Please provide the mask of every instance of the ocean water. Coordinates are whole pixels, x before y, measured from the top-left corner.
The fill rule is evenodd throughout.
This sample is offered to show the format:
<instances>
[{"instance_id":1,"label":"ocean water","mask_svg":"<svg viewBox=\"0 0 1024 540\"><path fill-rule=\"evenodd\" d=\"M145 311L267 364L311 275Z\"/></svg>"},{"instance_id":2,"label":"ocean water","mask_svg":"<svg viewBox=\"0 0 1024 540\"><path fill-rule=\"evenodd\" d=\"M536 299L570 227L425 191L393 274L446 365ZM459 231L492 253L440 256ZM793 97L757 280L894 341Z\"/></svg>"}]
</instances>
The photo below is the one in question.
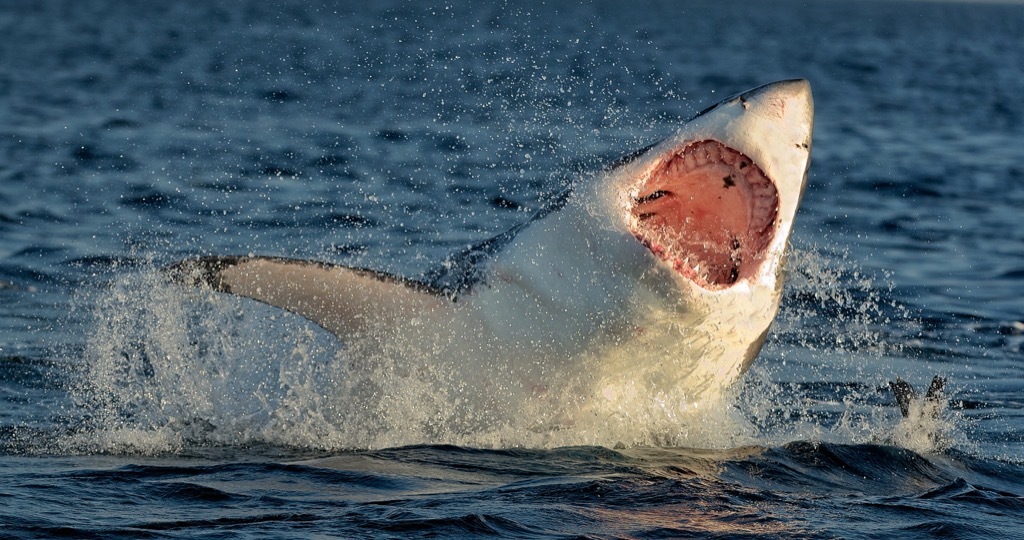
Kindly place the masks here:
<instances>
[{"instance_id":1,"label":"ocean water","mask_svg":"<svg viewBox=\"0 0 1024 540\"><path fill-rule=\"evenodd\" d=\"M154 4L94 1L0 2L0 533L0 537L147 538L269 537L744 538L1010 538L1024 522L1024 110L1024 6L1018 3L873 1L552 3L379 2L370 7L324 2L179 2ZM630 432L532 431L521 423L452 431L424 416L445 406L445 397L410 380L385 421L344 398L372 362L302 319L247 301L169 286L159 268L196 254L263 254L324 260L418 277L452 253L521 223L579 179L618 157L669 135L679 123L721 98L772 80L808 78L815 94L816 126L810 176L794 234L782 309L761 357L719 408L684 417L659 412ZM903 420L887 383L901 377L922 391L935 374L946 378L945 402L933 416L919 402Z\"/></svg>"}]
</instances>

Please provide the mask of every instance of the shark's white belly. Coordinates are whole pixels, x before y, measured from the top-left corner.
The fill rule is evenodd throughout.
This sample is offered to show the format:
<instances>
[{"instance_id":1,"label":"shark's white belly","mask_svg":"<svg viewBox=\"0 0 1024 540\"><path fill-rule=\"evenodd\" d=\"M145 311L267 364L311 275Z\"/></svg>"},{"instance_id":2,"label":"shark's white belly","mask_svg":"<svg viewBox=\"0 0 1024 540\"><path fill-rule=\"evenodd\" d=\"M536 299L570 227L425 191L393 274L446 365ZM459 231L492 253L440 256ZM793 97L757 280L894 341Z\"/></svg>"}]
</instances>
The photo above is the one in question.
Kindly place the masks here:
<instances>
[{"instance_id":1,"label":"shark's white belly","mask_svg":"<svg viewBox=\"0 0 1024 540\"><path fill-rule=\"evenodd\" d=\"M621 415L622 411L651 405L652 399L684 408L719 398L721 391L742 374L749 362L751 337L763 335L776 311L776 297L768 294L757 300L765 305L751 314L750 304L730 306L731 297L686 296L674 285L670 270L650 265L648 251L627 234L601 226L583 206L570 207L523 232L492 264L489 282L455 303L457 309L407 335L415 340L417 355L431 342L429 366L445 365L444 373L479 412L492 408L518 410L532 406L544 410L533 415L558 423Z\"/></svg>"}]
</instances>

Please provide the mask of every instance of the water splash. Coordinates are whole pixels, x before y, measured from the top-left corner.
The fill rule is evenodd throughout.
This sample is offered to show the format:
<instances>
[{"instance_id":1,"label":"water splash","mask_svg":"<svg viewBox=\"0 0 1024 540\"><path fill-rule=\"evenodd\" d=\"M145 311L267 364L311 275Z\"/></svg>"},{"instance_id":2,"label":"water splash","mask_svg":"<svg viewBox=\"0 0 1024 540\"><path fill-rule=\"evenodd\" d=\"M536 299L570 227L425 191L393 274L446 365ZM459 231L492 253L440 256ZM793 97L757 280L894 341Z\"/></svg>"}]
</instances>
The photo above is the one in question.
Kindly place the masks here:
<instances>
[{"instance_id":1,"label":"water splash","mask_svg":"<svg viewBox=\"0 0 1024 540\"><path fill-rule=\"evenodd\" d=\"M185 293L181 288L170 285L159 271L151 270L120 277L110 288L91 300L94 323L71 387L73 402L85 414L83 426L64 445L86 451L176 451L191 444L242 444L257 439L285 444L293 443L278 426L299 423L312 432L318 428L316 414L324 409L317 401L332 380L332 358L323 341L312 329L289 325L287 320L276 330L272 325L279 316L270 314L260 333L239 334L250 322L249 310L207 291Z\"/></svg>"},{"instance_id":2,"label":"water splash","mask_svg":"<svg viewBox=\"0 0 1024 540\"><path fill-rule=\"evenodd\" d=\"M60 442L62 452L173 453L197 446L265 444L324 450L389 447L430 442L489 447L593 445L730 447L751 442L744 418L732 407L695 407L681 396L633 394L615 413L597 416L570 397L587 378L565 374L553 378L549 395L539 399L516 401L520 389L498 375L484 408L478 407L480 396L469 395L464 372L434 361L429 340L396 340L394 349L370 354L358 339L345 346L304 320L249 301L201 290L183 289L168 282L160 271L151 267L117 279L110 288L90 299L93 323L71 387L76 428Z\"/></svg>"},{"instance_id":3,"label":"water splash","mask_svg":"<svg viewBox=\"0 0 1024 540\"><path fill-rule=\"evenodd\" d=\"M71 392L81 423L60 445L67 452L173 453L201 445L270 445L325 450L443 443L483 447L548 447L577 445L730 448L746 445L781 444L794 439L892 443L917 451L943 451L955 440L956 423L943 413L899 422L889 399L856 358L863 350L882 360L899 344L884 343L873 318L878 306L860 306L855 298L880 298L871 281L812 250L795 251L789 262L794 281L780 317L781 328L747 377L720 401L695 404L681 396L624 386L617 410L598 414L570 397L587 381L585 373L552 374L550 395L570 398L515 401L507 384L494 387L487 409L478 409L460 370L436 362L429 339L396 339L393 350L372 353L357 340L344 345L301 318L247 300L173 285L153 266L123 276L85 302L91 306L93 322ZM818 327L824 315L845 309L854 316L836 319L831 333ZM824 382L825 373L857 373L847 381ZM845 331L849 319L857 322L860 332ZM835 363L857 363L837 369ZM817 364L807 373L808 360Z\"/></svg>"},{"instance_id":4,"label":"water splash","mask_svg":"<svg viewBox=\"0 0 1024 540\"><path fill-rule=\"evenodd\" d=\"M913 315L891 299L891 281L867 274L848 254L797 244L788 257L785 299L768 343L750 373L719 402L693 404L683 396L623 385L618 409L596 414L571 397L586 383L586 368L544 372L549 398L515 402L512 378L489 390L487 407L480 408L462 372L469 368L438 361L445 344L412 330L382 353L357 339L344 344L301 318L247 300L171 285L152 261L116 277L108 287L84 296L78 303L89 315L88 338L80 355L68 361L76 367L71 387L73 432L57 445L65 452L121 452L151 454L212 445L268 445L325 450L444 443L483 447L552 447L569 445L727 447L782 444L795 439L840 442L884 442L923 452L965 446L961 420L955 411L943 410L930 422L901 421L886 383L900 376L913 380L929 378L935 373L904 373L903 343L914 337Z\"/></svg>"},{"instance_id":5,"label":"water splash","mask_svg":"<svg viewBox=\"0 0 1024 540\"><path fill-rule=\"evenodd\" d=\"M914 342L919 331L915 316L909 308L893 300L891 275L875 276L864 270L846 251L837 251L812 245L796 245L788 257L786 293L770 339L758 363L745 379L739 405L767 440L776 445L796 438L842 443L872 443L891 444L921 453L937 453L953 448L970 448L963 431L965 419L943 400L941 406L914 401L912 413L903 419L887 383L903 376L927 382L934 373L902 371L912 369L906 357L906 344Z\"/></svg>"}]
</instances>

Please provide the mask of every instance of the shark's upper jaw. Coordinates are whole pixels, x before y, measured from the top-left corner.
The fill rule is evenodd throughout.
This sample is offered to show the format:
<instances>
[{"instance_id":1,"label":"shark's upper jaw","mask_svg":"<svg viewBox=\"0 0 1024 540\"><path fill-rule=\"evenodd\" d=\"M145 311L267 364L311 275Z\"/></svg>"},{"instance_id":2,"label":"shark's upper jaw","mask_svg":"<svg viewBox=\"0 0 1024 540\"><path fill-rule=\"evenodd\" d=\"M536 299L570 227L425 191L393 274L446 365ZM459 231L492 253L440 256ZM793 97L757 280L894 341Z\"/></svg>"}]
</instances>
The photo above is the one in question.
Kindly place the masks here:
<instances>
[{"instance_id":1,"label":"shark's upper jaw","mask_svg":"<svg viewBox=\"0 0 1024 540\"><path fill-rule=\"evenodd\" d=\"M756 274L777 229L779 201L777 188L754 161L740 152L711 139L692 142L665 154L640 183L629 210L632 233L652 252L694 283L708 290L721 290Z\"/></svg>"}]
</instances>

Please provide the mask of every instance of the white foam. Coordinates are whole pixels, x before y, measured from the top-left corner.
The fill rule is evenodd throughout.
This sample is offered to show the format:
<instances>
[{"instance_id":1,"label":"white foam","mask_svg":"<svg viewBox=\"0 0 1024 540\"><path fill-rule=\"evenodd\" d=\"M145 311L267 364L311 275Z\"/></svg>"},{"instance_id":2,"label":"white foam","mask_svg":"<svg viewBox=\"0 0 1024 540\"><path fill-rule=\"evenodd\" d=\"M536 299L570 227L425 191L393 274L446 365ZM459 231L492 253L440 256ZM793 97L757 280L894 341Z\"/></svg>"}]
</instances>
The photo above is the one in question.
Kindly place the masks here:
<instances>
[{"instance_id":1,"label":"white foam","mask_svg":"<svg viewBox=\"0 0 1024 540\"><path fill-rule=\"evenodd\" d=\"M579 445L717 448L780 443L795 439L828 439L843 442L889 441L916 451L941 451L955 438L956 425L940 414L933 422L896 422L892 406L879 404L877 387L886 375L870 372L900 345L886 342L877 306L859 304L850 289L863 288L857 295L879 303L874 284L859 273L810 249L790 255L790 301L798 294L805 300L783 308L777 334L743 382L716 402L693 403L684 396L649 391L640 383L625 383L613 389L615 408L596 411L572 394L589 381L585 366L549 366L542 370L548 388L534 399L520 400L524 390L511 382L519 378L497 368L483 408L465 379L466 368L435 361L432 350L444 350L424 336L406 336L383 353L367 353L357 340L345 346L301 318L253 302L202 290L184 289L169 283L153 268L125 276L87 302L93 308L93 325L72 393L83 427L63 441L64 451L152 453L177 452L192 446L265 444L325 450L390 447L413 444L453 444L482 447L550 447ZM782 384L796 374L803 381L845 380L862 384L822 398ZM825 312L833 328L819 328Z\"/></svg>"}]
</instances>

